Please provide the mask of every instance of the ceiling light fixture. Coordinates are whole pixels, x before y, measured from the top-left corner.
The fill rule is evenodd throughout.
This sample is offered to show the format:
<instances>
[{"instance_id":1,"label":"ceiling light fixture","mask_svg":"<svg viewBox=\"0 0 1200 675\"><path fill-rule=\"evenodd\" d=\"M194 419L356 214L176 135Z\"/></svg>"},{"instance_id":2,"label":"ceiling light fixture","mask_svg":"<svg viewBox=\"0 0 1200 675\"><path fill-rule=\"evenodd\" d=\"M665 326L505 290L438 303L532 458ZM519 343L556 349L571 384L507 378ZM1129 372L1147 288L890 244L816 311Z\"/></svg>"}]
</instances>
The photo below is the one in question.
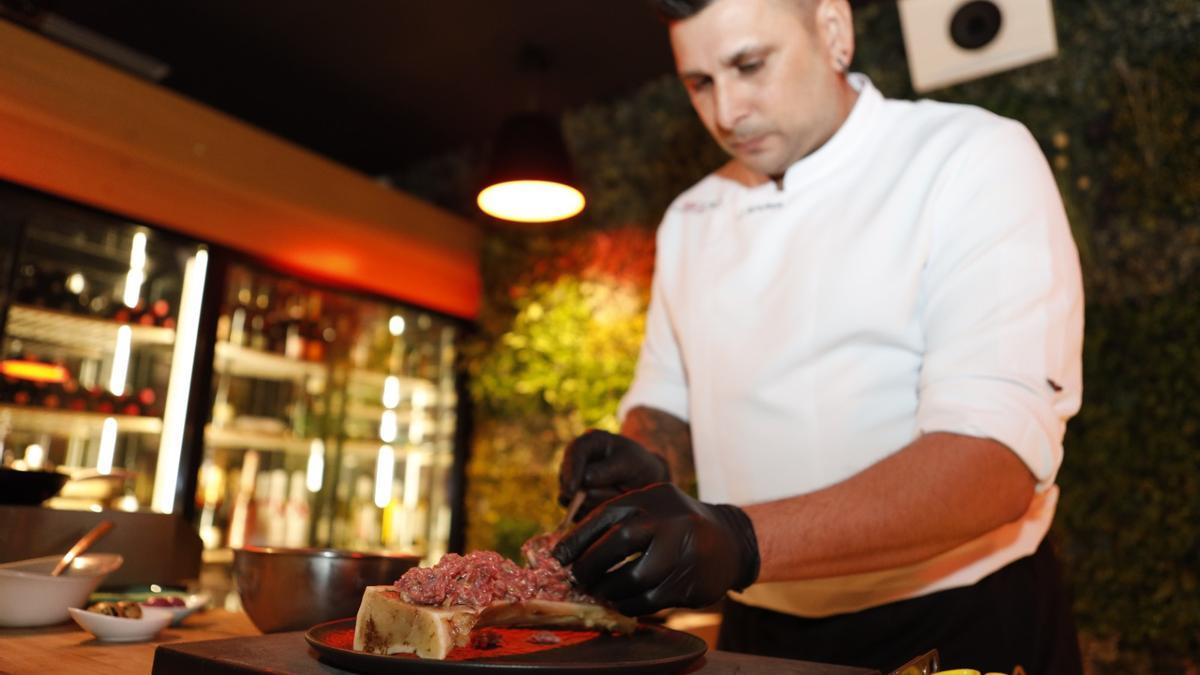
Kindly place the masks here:
<instances>
[{"instance_id":1,"label":"ceiling light fixture","mask_svg":"<svg viewBox=\"0 0 1200 675\"><path fill-rule=\"evenodd\" d=\"M520 223L547 223L564 220L580 213L586 204L585 197L577 185L572 164L559 121L548 113L537 111L535 103L532 111L515 114L504 121L496 135L489 164L484 176L483 186L476 199L481 210L498 219ZM519 57L517 69L541 75L548 66L548 60L543 51L533 46L526 46Z\"/></svg>"}]
</instances>

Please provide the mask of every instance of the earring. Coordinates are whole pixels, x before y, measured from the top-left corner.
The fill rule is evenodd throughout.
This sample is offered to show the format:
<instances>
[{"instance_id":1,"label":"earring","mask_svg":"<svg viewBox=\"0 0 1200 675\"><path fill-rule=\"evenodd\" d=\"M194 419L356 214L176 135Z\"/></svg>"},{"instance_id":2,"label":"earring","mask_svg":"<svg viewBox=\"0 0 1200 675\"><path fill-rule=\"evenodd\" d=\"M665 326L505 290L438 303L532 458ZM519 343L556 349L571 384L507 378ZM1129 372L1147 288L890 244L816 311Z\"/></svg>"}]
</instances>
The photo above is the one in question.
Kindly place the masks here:
<instances>
[{"instance_id":1,"label":"earring","mask_svg":"<svg viewBox=\"0 0 1200 675\"><path fill-rule=\"evenodd\" d=\"M848 71L847 54L843 53L837 58L837 63L839 70L844 73Z\"/></svg>"}]
</instances>

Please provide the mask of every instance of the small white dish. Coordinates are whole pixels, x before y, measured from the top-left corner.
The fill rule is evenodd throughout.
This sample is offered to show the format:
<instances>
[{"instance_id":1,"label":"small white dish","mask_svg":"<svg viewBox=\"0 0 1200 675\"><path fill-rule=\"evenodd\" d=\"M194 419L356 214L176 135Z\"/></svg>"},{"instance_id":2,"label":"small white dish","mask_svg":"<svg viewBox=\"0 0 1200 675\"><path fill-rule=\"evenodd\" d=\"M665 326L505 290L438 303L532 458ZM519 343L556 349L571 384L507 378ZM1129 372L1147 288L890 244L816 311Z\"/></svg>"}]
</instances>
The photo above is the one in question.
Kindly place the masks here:
<instances>
[{"instance_id":1,"label":"small white dish","mask_svg":"<svg viewBox=\"0 0 1200 675\"><path fill-rule=\"evenodd\" d=\"M62 556L48 556L0 565L0 627L29 627L49 625L69 621L68 607L84 607L90 593L100 584L104 577L121 566L124 558L116 554L89 553L77 557L61 576L54 577L49 574Z\"/></svg>"},{"instance_id":2,"label":"small white dish","mask_svg":"<svg viewBox=\"0 0 1200 675\"><path fill-rule=\"evenodd\" d=\"M207 605L210 599L210 595L206 592L196 593L183 597L184 605L178 606L147 605L145 600L138 604L144 609L164 610L172 612L171 626L179 626L184 619Z\"/></svg>"},{"instance_id":3,"label":"small white dish","mask_svg":"<svg viewBox=\"0 0 1200 675\"><path fill-rule=\"evenodd\" d=\"M114 642L133 642L150 640L171 622L174 613L169 610L160 608L147 607L142 609L143 617L136 619L110 616L75 608L68 609L70 616L84 629L101 641Z\"/></svg>"}]
</instances>

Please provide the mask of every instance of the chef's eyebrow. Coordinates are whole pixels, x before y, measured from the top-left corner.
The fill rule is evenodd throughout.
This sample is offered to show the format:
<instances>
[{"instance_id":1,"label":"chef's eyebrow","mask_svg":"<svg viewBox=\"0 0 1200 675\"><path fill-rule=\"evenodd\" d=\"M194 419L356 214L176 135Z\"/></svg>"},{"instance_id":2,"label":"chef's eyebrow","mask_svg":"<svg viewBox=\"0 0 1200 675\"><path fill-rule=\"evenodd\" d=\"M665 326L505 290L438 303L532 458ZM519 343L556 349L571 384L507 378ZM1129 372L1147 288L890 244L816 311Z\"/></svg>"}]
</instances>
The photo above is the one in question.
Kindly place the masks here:
<instances>
[{"instance_id":1,"label":"chef's eyebrow","mask_svg":"<svg viewBox=\"0 0 1200 675\"><path fill-rule=\"evenodd\" d=\"M731 55L720 60L722 67L733 67L746 60L754 58L761 58L775 49L771 46L759 45L752 45L740 49ZM679 72L679 78L684 80L689 79L709 77L709 74L701 71L691 70Z\"/></svg>"}]
</instances>

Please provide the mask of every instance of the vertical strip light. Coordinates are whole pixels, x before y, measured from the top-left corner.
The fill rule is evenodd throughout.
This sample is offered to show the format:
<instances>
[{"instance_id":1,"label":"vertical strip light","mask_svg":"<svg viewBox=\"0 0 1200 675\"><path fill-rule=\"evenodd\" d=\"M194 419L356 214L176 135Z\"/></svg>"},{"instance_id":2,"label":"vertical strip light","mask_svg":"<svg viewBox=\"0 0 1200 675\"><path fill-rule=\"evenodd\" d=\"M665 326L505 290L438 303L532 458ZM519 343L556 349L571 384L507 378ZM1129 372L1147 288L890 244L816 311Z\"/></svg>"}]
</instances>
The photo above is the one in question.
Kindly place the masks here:
<instances>
[{"instance_id":1,"label":"vertical strip light","mask_svg":"<svg viewBox=\"0 0 1200 675\"><path fill-rule=\"evenodd\" d=\"M112 470L114 458L118 427L116 419L110 416L103 420L97 464L97 470L102 474L110 474Z\"/></svg>"},{"instance_id":2,"label":"vertical strip light","mask_svg":"<svg viewBox=\"0 0 1200 675\"><path fill-rule=\"evenodd\" d=\"M127 275L123 295L123 303L130 308L135 308L140 297L141 286L145 278L145 262L146 234L139 231L134 234L131 248L130 265Z\"/></svg>"},{"instance_id":3,"label":"vertical strip light","mask_svg":"<svg viewBox=\"0 0 1200 675\"><path fill-rule=\"evenodd\" d=\"M178 322L167 393L164 407L163 428L161 435L151 507L164 514L173 512L186 415L205 283L208 253L201 248L186 264L182 288Z\"/></svg>"},{"instance_id":4,"label":"vertical strip light","mask_svg":"<svg viewBox=\"0 0 1200 675\"><path fill-rule=\"evenodd\" d=\"M420 472L423 459L421 453L411 450L406 454L403 503L407 510L415 510L419 501Z\"/></svg>"},{"instance_id":5,"label":"vertical strip light","mask_svg":"<svg viewBox=\"0 0 1200 675\"><path fill-rule=\"evenodd\" d=\"M381 416L379 432L380 439L385 443L390 443L394 442L398 434L398 424L396 412L393 410L385 410Z\"/></svg>"},{"instance_id":6,"label":"vertical strip light","mask_svg":"<svg viewBox=\"0 0 1200 675\"><path fill-rule=\"evenodd\" d=\"M394 409L399 405L401 397L400 379L394 375L388 375L385 380L382 398L382 402L385 408Z\"/></svg>"},{"instance_id":7,"label":"vertical strip light","mask_svg":"<svg viewBox=\"0 0 1200 675\"><path fill-rule=\"evenodd\" d=\"M384 444L379 448L376 467L374 498L375 505L380 508L385 507L390 500L394 476L394 449L389 445Z\"/></svg>"},{"instance_id":8,"label":"vertical strip light","mask_svg":"<svg viewBox=\"0 0 1200 675\"><path fill-rule=\"evenodd\" d=\"M109 389L115 396L122 396L125 388L131 349L132 328L126 324L118 327L114 350L114 354L110 376Z\"/></svg>"},{"instance_id":9,"label":"vertical strip light","mask_svg":"<svg viewBox=\"0 0 1200 675\"><path fill-rule=\"evenodd\" d=\"M324 459L325 447L322 439L317 438L312 440L306 470L306 487L309 492L316 493L320 491L323 484L324 464Z\"/></svg>"}]
</instances>

